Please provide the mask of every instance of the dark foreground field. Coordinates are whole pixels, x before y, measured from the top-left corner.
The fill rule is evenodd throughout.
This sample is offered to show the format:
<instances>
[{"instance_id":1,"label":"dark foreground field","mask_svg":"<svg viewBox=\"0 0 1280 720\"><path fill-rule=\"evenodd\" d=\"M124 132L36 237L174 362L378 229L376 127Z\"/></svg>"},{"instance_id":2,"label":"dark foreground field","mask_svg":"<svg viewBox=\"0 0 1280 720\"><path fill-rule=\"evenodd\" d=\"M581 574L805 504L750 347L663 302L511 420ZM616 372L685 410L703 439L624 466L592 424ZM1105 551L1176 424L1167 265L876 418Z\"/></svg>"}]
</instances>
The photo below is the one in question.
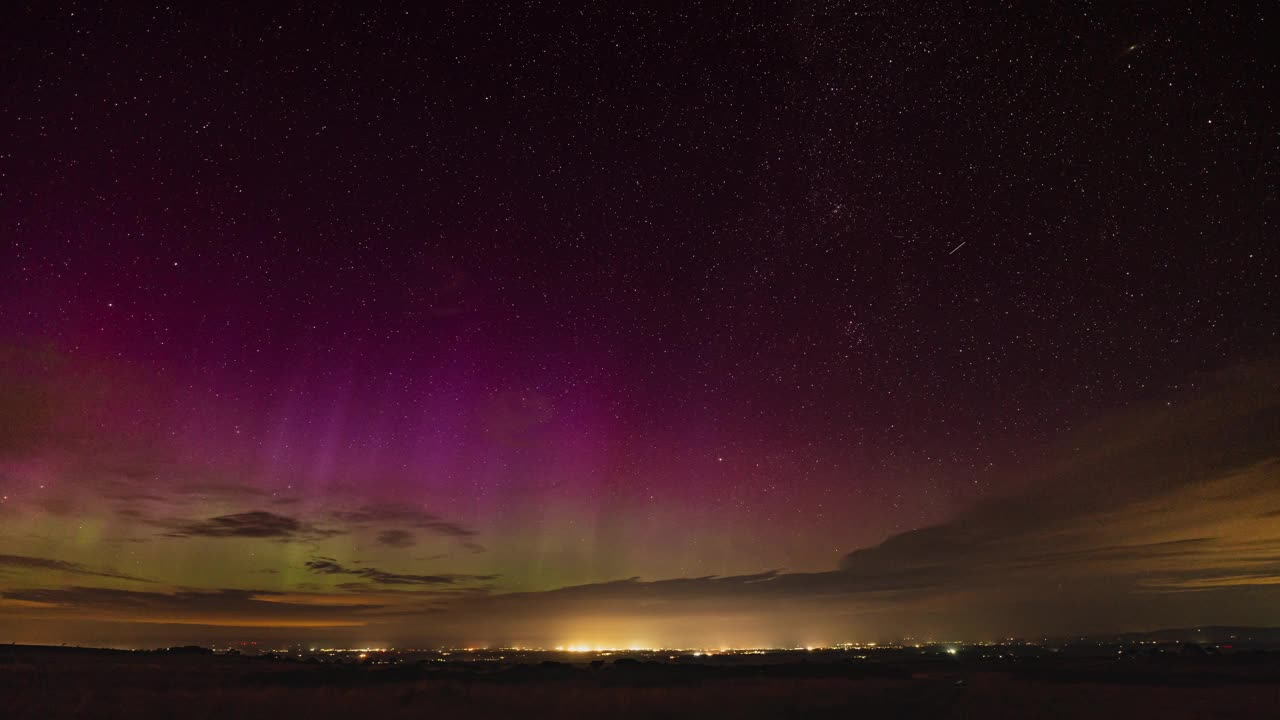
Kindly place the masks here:
<instances>
[{"instance_id":1,"label":"dark foreground field","mask_svg":"<svg viewBox=\"0 0 1280 720\"><path fill-rule=\"evenodd\" d=\"M596 667L555 664L511 665L405 663L387 667L317 665L243 657L195 656L4 646L0 648L0 718L189 718L193 719L256 718L551 718L592 717L625 718L1019 718L1280 718L1280 665L1275 655L1250 657L1093 659L1041 658L1013 664L974 660L838 660L759 665L605 663Z\"/></svg>"}]
</instances>

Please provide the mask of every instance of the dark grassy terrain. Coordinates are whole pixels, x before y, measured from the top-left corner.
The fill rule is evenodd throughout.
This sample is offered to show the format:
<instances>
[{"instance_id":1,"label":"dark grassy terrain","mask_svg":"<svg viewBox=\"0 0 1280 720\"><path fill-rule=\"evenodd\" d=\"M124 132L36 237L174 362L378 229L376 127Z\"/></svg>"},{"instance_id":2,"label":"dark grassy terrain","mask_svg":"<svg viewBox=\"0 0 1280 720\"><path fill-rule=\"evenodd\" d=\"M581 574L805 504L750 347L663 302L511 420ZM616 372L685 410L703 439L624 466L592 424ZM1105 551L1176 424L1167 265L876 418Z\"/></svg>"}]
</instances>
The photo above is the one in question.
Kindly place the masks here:
<instances>
[{"instance_id":1,"label":"dark grassy terrain","mask_svg":"<svg viewBox=\"0 0 1280 720\"><path fill-rule=\"evenodd\" d=\"M1024 658L1017 661L893 656L856 660L840 658L766 664L695 662L608 662L597 666L560 664L406 663L387 666L313 664L257 658L0 646L0 717L5 718L355 718L546 718L557 717L666 718L878 717L907 718L1280 718L1280 656L1274 653L1216 657Z\"/></svg>"}]
</instances>

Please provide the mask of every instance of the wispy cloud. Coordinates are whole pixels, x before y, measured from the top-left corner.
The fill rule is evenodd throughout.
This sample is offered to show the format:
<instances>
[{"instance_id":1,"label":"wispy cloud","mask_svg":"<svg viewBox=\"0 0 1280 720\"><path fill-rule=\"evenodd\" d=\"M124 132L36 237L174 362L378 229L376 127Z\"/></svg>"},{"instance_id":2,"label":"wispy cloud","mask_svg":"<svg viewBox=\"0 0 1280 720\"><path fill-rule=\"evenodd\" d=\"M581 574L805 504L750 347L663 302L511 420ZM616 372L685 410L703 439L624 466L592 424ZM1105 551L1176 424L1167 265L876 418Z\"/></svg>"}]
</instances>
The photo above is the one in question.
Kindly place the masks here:
<instances>
[{"instance_id":1,"label":"wispy cloud","mask_svg":"<svg viewBox=\"0 0 1280 720\"><path fill-rule=\"evenodd\" d=\"M380 532L377 537L377 543L384 546L403 549L404 548L412 547L415 543L415 539L412 533L404 530L394 529Z\"/></svg>"},{"instance_id":2,"label":"wispy cloud","mask_svg":"<svg viewBox=\"0 0 1280 720\"><path fill-rule=\"evenodd\" d=\"M364 505L354 510L337 510L329 513L332 520L347 524L354 528L391 527L390 533L402 528L409 528L437 536L455 539L464 547L473 552L482 552L486 549L474 540L479 532L462 524L446 520L435 514L412 506L381 503ZM393 538L403 538L403 535L392 535Z\"/></svg>"},{"instance_id":3,"label":"wispy cloud","mask_svg":"<svg viewBox=\"0 0 1280 720\"><path fill-rule=\"evenodd\" d=\"M168 537L183 538L199 537L214 538L248 538L290 540L316 540L343 534L342 530L321 528L291 517L264 511L253 511L214 517L204 520L176 523L164 535Z\"/></svg>"},{"instance_id":4,"label":"wispy cloud","mask_svg":"<svg viewBox=\"0 0 1280 720\"><path fill-rule=\"evenodd\" d=\"M346 575L363 578L369 582L386 585L452 585L464 583L492 581L497 577L492 575L444 574L429 575L396 573L389 572L370 567L366 568L353 568L345 566L332 558L318 557L306 562L305 567L313 573L325 575Z\"/></svg>"},{"instance_id":5,"label":"wispy cloud","mask_svg":"<svg viewBox=\"0 0 1280 720\"><path fill-rule=\"evenodd\" d=\"M443 536L458 538L469 538L478 535L475 531L460 524L445 520L429 512L411 507L386 504L369 504L354 510L340 510L330 513L334 519L354 525L389 524L393 523L423 530Z\"/></svg>"},{"instance_id":6,"label":"wispy cloud","mask_svg":"<svg viewBox=\"0 0 1280 720\"><path fill-rule=\"evenodd\" d=\"M154 581L110 570L91 568L80 563L45 558L14 555L0 555L0 571L9 570L29 571L36 570L62 572L76 575L124 580L138 582L149 583Z\"/></svg>"},{"instance_id":7,"label":"wispy cloud","mask_svg":"<svg viewBox=\"0 0 1280 720\"><path fill-rule=\"evenodd\" d=\"M57 617L71 612L73 617L94 619L123 618L133 622L238 626L299 627L330 627L363 625L360 614L382 608L379 604L340 602L293 601L284 593L245 589L181 590L170 592L141 592L91 587L71 587L11 590L0 593L1 598L37 606L22 608L22 612L37 617Z\"/></svg>"}]
</instances>

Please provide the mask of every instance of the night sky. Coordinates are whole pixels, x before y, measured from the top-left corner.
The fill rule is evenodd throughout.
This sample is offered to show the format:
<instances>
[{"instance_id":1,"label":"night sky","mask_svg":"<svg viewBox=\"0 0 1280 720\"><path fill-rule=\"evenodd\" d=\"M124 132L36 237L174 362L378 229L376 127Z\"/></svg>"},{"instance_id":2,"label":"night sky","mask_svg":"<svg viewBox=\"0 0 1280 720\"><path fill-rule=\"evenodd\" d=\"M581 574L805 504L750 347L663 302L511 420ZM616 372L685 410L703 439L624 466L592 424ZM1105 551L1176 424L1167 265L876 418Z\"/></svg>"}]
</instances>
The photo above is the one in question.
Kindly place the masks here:
<instances>
[{"instance_id":1,"label":"night sky","mask_svg":"<svg viewBox=\"0 0 1280 720\"><path fill-rule=\"evenodd\" d=\"M121 645L251 638L448 644L786 645L929 636L966 639L1207 624L1280 625L1280 265L1276 228L1276 24L1257 7L1220 3L851 4L802 2L657 10L628 4L352 6L192 7L16 3L0 24L0 640Z\"/></svg>"}]
</instances>

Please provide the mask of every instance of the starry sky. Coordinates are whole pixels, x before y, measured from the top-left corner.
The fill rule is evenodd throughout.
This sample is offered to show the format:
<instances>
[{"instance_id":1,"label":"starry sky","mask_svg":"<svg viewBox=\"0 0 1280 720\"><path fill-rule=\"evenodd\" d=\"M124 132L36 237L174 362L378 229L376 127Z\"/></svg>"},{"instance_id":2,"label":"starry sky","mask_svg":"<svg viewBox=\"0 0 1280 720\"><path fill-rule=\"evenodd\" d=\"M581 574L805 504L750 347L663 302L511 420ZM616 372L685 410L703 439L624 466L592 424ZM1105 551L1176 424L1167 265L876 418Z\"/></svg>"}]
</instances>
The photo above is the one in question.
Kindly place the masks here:
<instances>
[{"instance_id":1,"label":"starry sky","mask_svg":"<svg viewBox=\"0 0 1280 720\"><path fill-rule=\"evenodd\" d=\"M1205 624L1280 624L1280 263L1276 244L1275 22L1258 7L1212 3L876 4L699 4L661 10L636 4L163 6L14 3L0 23L0 610L0 640L121 645L255 637L470 644L777 645L924 635L982 637Z\"/></svg>"}]
</instances>

